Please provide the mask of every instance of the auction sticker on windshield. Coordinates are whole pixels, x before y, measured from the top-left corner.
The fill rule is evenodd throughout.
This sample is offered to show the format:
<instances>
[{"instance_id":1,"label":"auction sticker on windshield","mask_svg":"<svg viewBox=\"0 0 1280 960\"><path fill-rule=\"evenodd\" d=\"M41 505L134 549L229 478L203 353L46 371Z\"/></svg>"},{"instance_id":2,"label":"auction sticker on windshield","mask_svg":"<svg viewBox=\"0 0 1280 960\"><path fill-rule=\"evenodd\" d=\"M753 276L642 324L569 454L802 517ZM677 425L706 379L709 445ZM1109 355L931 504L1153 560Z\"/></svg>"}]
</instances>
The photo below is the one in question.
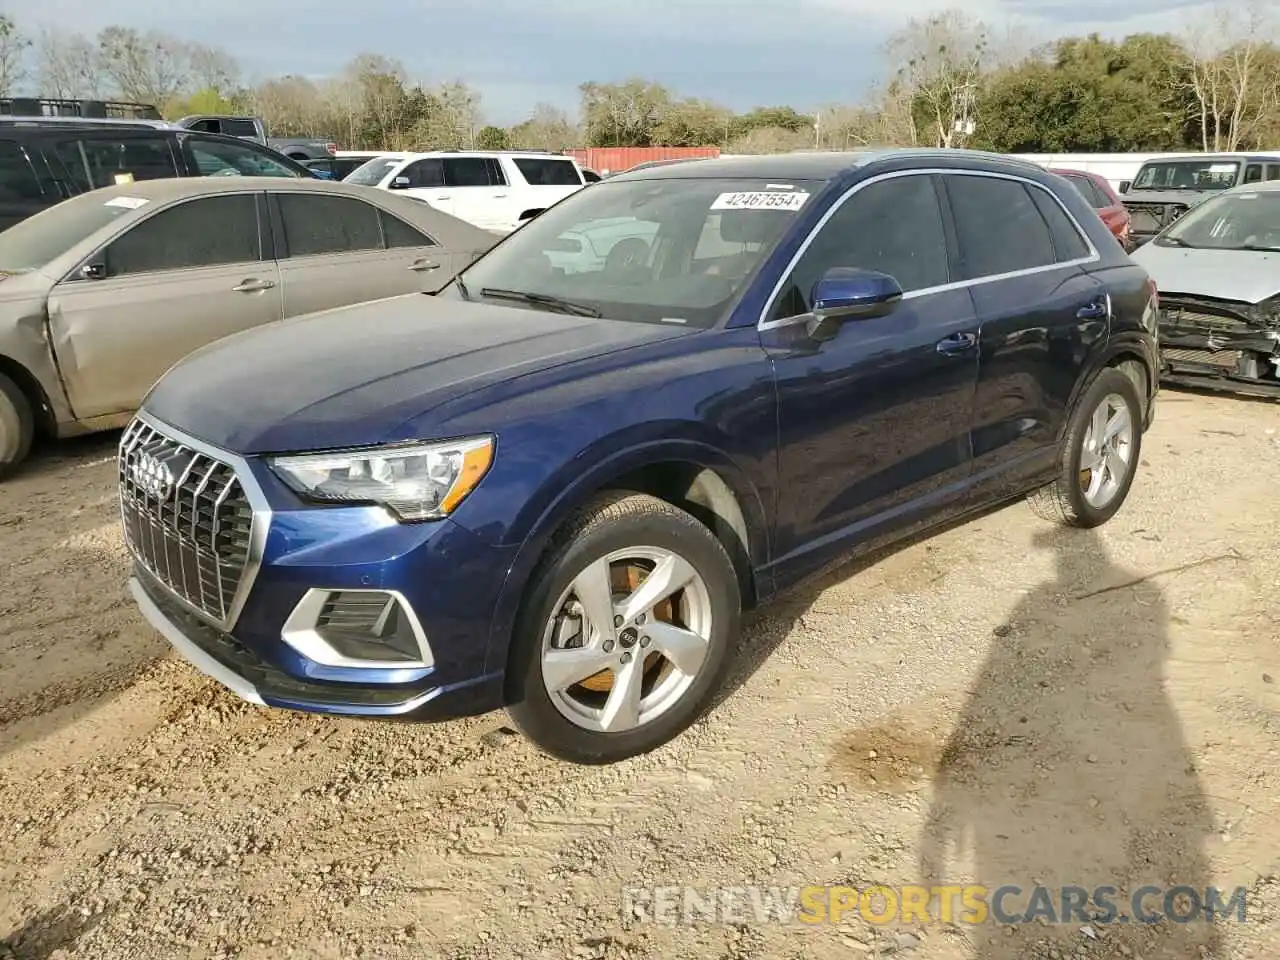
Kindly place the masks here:
<instances>
[{"instance_id":1,"label":"auction sticker on windshield","mask_svg":"<svg viewBox=\"0 0 1280 960\"><path fill-rule=\"evenodd\" d=\"M710 210L761 209L769 209L795 211L800 209L811 195L805 192L758 191L760 192L731 192L719 194L710 206Z\"/></svg>"}]
</instances>

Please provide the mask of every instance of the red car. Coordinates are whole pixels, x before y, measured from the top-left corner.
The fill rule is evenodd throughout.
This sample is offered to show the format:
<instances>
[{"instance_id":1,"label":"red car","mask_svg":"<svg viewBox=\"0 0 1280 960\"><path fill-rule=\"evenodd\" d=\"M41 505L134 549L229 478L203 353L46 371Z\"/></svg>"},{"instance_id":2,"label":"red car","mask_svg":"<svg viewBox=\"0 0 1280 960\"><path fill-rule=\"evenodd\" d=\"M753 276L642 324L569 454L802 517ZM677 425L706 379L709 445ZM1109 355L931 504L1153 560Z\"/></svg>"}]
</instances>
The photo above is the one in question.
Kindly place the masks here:
<instances>
[{"instance_id":1,"label":"red car","mask_svg":"<svg viewBox=\"0 0 1280 960\"><path fill-rule=\"evenodd\" d=\"M1050 172L1057 174L1072 182L1095 209L1103 221L1126 250L1133 250L1130 235L1130 216L1122 201L1106 179L1099 174L1079 170L1050 168Z\"/></svg>"}]
</instances>

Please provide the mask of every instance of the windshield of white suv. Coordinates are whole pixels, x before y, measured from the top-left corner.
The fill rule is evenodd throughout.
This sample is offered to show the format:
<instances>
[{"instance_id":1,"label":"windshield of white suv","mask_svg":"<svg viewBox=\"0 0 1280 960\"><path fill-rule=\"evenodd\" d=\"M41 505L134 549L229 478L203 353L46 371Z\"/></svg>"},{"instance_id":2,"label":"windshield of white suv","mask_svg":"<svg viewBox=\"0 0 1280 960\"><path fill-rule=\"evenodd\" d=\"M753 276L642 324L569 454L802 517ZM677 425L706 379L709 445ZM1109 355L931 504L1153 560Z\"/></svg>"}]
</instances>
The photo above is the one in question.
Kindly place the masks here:
<instances>
[{"instance_id":1,"label":"windshield of white suv","mask_svg":"<svg viewBox=\"0 0 1280 960\"><path fill-rule=\"evenodd\" d=\"M1239 162L1206 159L1197 160L1149 162L1142 165L1131 186L1130 190L1221 190L1236 185L1240 166Z\"/></svg>"},{"instance_id":2,"label":"windshield of white suv","mask_svg":"<svg viewBox=\"0 0 1280 960\"><path fill-rule=\"evenodd\" d=\"M1175 246L1200 249L1280 251L1280 190L1254 190L1215 197L1195 207L1163 232L1152 242L1162 246Z\"/></svg>"},{"instance_id":3,"label":"windshield of white suv","mask_svg":"<svg viewBox=\"0 0 1280 960\"><path fill-rule=\"evenodd\" d=\"M534 308L632 321L678 323L704 327L713 325L740 293L763 260L825 185L819 181L770 182L763 180L692 178L606 181L576 193L520 228L461 274L458 292L471 299L522 304Z\"/></svg>"},{"instance_id":4,"label":"windshield of white suv","mask_svg":"<svg viewBox=\"0 0 1280 960\"><path fill-rule=\"evenodd\" d=\"M106 199L94 192L64 200L0 232L0 273L16 274L38 269L65 253L73 246L118 218L148 203L146 199L117 196Z\"/></svg>"},{"instance_id":5,"label":"windshield of white suv","mask_svg":"<svg viewBox=\"0 0 1280 960\"><path fill-rule=\"evenodd\" d=\"M400 158L384 157L379 157L369 160L355 169L344 178L344 182L360 185L377 186L393 168L404 161Z\"/></svg>"}]
</instances>

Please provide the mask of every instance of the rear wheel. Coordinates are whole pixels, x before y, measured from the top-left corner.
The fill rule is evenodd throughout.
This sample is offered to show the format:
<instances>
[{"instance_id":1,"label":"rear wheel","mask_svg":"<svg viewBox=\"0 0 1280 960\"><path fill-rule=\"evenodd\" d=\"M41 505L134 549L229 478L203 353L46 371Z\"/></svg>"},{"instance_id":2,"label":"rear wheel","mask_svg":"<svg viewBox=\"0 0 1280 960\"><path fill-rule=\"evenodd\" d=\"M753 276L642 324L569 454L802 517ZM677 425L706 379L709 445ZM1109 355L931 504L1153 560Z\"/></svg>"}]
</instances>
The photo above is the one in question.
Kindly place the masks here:
<instances>
[{"instance_id":1,"label":"rear wheel","mask_svg":"<svg viewBox=\"0 0 1280 960\"><path fill-rule=\"evenodd\" d=\"M651 750L675 737L698 717L720 686L738 630L740 600L737 577L731 560L714 534L692 516L662 500L643 494L611 493L588 504L561 532L535 577L522 614L510 665L519 689L509 712L517 726L546 753L577 763L610 763Z\"/></svg>"},{"instance_id":2,"label":"rear wheel","mask_svg":"<svg viewBox=\"0 0 1280 960\"><path fill-rule=\"evenodd\" d=\"M1040 516L1078 527L1095 527L1109 520L1123 505L1134 478L1141 451L1143 410L1134 381L1119 369L1105 368L1081 397L1072 415L1059 456L1059 475L1053 483L1030 494L1030 503Z\"/></svg>"},{"instance_id":3,"label":"rear wheel","mask_svg":"<svg viewBox=\"0 0 1280 960\"><path fill-rule=\"evenodd\" d=\"M34 435L34 416L30 403L19 387L8 377L0 373L0 480L11 473L29 454Z\"/></svg>"}]
</instances>

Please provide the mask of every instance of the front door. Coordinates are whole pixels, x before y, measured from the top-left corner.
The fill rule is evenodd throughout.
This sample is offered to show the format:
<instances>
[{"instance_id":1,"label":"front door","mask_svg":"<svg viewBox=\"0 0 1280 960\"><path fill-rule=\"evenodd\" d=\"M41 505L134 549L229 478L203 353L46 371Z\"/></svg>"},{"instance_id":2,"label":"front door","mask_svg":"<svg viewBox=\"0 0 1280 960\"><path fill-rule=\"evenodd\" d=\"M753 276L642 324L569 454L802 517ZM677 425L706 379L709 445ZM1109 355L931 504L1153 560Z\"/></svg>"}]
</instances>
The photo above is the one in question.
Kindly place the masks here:
<instances>
[{"instance_id":1,"label":"front door","mask_svg":"<svg viewBox=\"0 0 1280 960\"><path fill-rule=\"evenodd\" d=\"M821 228L783 287L764 330L761 342L775 363L779 414L779 485L776 539L779 586L819 569L863 542L908 526L922 516L932 517L964 499L972 465L969 432L978 367L978 321L968 289L944 287L952 281L938 179L922 172L870 181L856 189ZM779 322L810 310L810 289L824 273L835 266L876 270L895 277L904 290L904 299L882 317L847 320L830 340L816 341L806 336L803 325Z\"/></svg>"},{"instance_id":2,"label":"front door","mask_svg":"<svg viewBox=\"0 0 1280 960\"><path fill-rule=\"evenodd\" d=\"M1014 178L955 172L943 176L955 222L962 278L969 282L981 325L981 361L974 403L974 474L984 496L1013 494L1025 488L1025 480L1044 473L1051 464L1073 392L1097 342L1107 337L1110 309L1104 286L1081 267L1093 254L1085 238L1058 201L1046 188Z\"/></svg>"},{"instance_id":3,"label":"front door","mask_svg":"<svg viewBox=\"0 0 1280 960\"><path fill-rule=\"evenodd\" d=\"M272 195L279 208L284 235L279 265L284 291L284 316L293 316L396 295L436 291L453 276L452 253L409 224L362 200L343 196L283 191Z\"/></svg>"},{"instance_id":4,"label":"front door","mask_svg":"<svg viewBox=\"0 0 1280 960\"><path fill-rule=\"evenodd\" d=\"M53 346L75 415L83 419L136 410L146 392L168 368L191 352L225 336L282 318L280 278L274 261L261 259L259 194L249 192L205 197L172 205L133 225L90 261L102 278L71 277L56 285L49 298L49 317Z\"/></svg>"}]
</instances>

